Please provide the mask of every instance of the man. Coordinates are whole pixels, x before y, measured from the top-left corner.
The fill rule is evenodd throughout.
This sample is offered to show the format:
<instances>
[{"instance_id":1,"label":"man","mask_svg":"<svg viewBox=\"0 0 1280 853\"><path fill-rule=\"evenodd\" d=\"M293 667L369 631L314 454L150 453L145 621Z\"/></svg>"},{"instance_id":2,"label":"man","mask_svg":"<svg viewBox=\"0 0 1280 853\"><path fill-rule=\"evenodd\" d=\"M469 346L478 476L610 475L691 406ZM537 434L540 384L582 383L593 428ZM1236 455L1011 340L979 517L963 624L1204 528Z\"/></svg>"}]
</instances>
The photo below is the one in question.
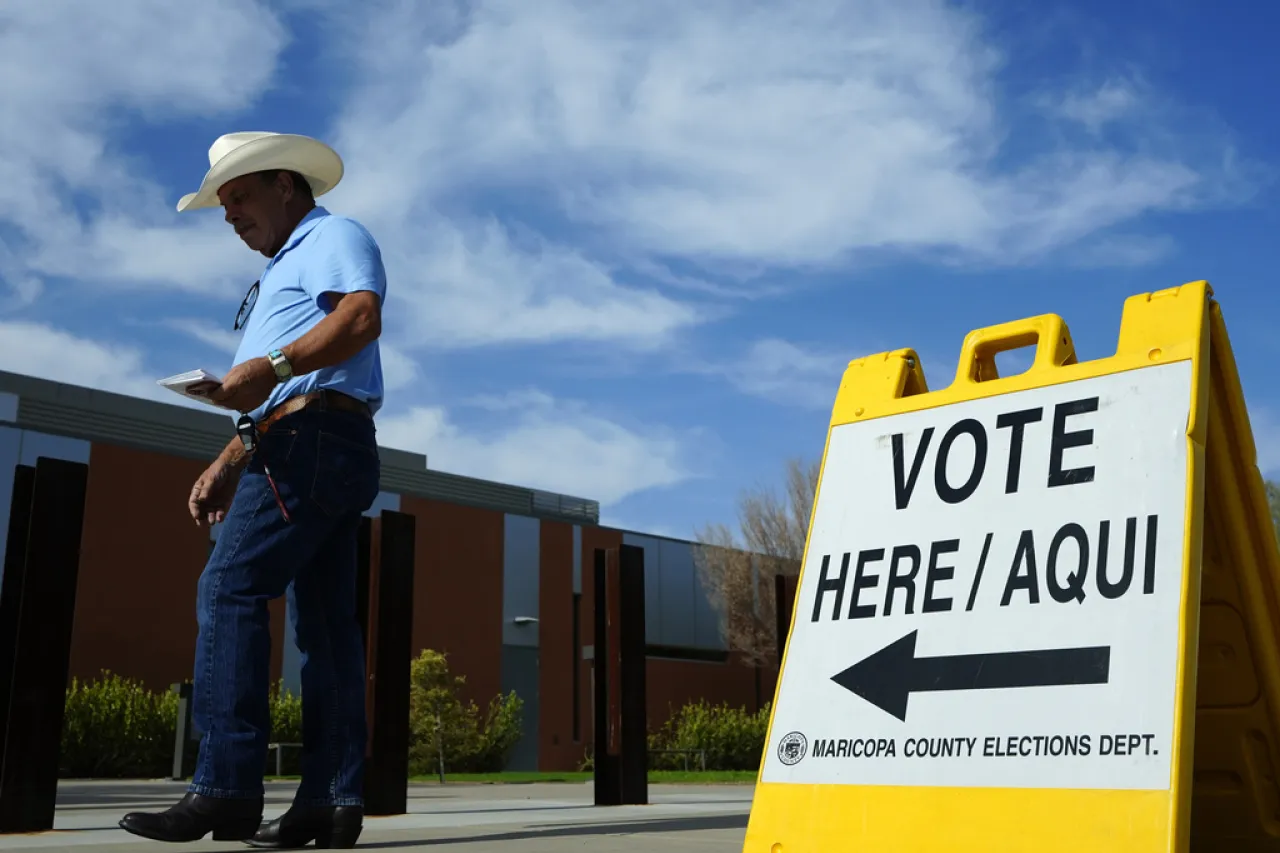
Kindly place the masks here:
<instances>
[{"instance_id":1,"label":"man","mask_svg":"<svg viewBox=\"0 0 1280 853\"><path fill-rule=\"evenodd\" d=\"M193 721L203 734L192 784L182 801L162 813L128 813L120 825L134 834L161 841L242 840L259 847L353 847L363 825L363 759L366 741L363 647L355 612L356 540L360 518L377 496L380 468L373 417L383 402L383 383L378 340L386 285L379 247L362 225L317 206L313 198L333 188L344 174L340 156L323 143L298 135L236 132L219 138L208 152L211 166L199 190L182 198L178 211L220 206L244 245L270 259L235 322L244 331L233 368L218 385L202 389L211 401L242 414L235 437L193 485L187 506L198 526L223 523L216 544L198 583L198 634L193 687ZM270 726L268 601L286 593L301 657L303 717L302 780L290 809L281 819L262 826L264 769Z\"/></svg>"}]
</instances>

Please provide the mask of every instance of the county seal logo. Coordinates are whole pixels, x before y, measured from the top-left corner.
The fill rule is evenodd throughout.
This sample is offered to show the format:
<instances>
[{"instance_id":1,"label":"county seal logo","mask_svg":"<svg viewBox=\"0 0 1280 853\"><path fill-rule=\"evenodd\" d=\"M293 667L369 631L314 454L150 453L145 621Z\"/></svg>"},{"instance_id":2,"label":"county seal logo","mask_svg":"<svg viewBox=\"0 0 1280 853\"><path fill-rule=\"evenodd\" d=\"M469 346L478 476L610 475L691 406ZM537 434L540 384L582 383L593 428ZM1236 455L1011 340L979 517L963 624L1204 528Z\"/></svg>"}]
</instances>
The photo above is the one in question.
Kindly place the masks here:
<instances>
[{"instance_id":1,"label":"county seal logo","mask_svg":"<svg viewBox=\"0 0 1280 853\"><path fill-rule=\"evenodd\" d=\"M778 747L777 754L780 762L787 766L792 766L800 762L805 756L807 752L807 739L802 733L793 731L782 738Z\"/></svg>"}]
</instances>

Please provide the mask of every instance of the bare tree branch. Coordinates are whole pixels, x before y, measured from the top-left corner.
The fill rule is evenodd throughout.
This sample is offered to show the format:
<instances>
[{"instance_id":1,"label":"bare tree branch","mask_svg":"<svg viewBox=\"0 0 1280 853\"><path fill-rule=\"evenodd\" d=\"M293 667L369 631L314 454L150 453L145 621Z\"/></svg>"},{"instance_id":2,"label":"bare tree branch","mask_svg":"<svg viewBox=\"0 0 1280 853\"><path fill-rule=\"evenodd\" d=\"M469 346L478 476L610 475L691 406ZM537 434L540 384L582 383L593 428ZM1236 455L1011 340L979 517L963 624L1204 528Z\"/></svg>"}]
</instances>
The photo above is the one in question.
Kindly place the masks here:
<instances>
[{"instance_id":1,"label":"bare tree branch","mask_svg":"<svg viewBox=\"0 0 1280 853\"><path fill-rule=\"evenodd\" d=\"M782 496L767 487L745 491L738 500L738 518L741 540L724 524L708 525L697 534L699 544L693 549L700 578L720 618L722 632L730 649L739 653L746 665L760 665L772 659L776 646L776 606L773 577L778 574L793 576L799 574L821 464L792 459L786 465Z\"/></svg>"}]
</instances>

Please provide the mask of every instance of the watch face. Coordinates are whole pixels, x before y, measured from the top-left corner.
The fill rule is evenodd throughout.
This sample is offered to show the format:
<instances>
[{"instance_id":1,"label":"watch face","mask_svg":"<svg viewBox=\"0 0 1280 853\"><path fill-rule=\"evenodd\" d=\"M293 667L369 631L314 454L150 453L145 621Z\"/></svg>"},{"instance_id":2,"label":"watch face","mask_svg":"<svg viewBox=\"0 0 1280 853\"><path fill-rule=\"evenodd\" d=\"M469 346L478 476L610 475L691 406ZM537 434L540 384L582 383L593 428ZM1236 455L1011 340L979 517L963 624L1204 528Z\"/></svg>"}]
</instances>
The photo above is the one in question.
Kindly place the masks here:
<instances>
[{"instance_id":1,"label":"watch face","mask_svg":"<svg viewBox=\"0 0 1280 853\"><path fill-rule=\"evenodd\" d=\"M283 381L287 379L291 376L291 367L281 351L273 351L268 356L278 380Z\"/></svg>"}]
</instances>

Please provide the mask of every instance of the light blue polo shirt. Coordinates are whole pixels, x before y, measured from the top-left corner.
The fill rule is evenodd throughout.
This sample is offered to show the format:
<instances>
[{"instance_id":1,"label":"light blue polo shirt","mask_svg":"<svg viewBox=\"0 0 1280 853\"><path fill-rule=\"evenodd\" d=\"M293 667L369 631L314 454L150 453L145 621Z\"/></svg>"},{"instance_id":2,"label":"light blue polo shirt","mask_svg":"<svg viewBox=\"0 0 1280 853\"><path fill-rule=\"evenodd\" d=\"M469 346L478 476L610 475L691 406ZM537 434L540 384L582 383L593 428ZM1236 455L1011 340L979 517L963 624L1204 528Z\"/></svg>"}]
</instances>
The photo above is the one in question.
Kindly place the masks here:
<instances>
[{"instance_id":1,"label":"light blue polo shirt","mask_svg":"<svg viewBox=\"0 0 1280 853\"><path fill-rule=\"evenodd\" d=\"M300 222L279 252L269 261L259 281L259 294L244 329L233 364L261 357L300 338L328 314L327 304L322 307L321 296L327 292L345 294L369 289L379 295L380 302L385 302L386 280L380 249L369 232L359 223L347 217L333 215L318 205ZM277 384L265 403L248 414L256 420L289 397L324 389L333 389L368 403L374 413L382 406L384 391L379 344L376 339L346 361Z\"/></svg>"}]
</instances>

